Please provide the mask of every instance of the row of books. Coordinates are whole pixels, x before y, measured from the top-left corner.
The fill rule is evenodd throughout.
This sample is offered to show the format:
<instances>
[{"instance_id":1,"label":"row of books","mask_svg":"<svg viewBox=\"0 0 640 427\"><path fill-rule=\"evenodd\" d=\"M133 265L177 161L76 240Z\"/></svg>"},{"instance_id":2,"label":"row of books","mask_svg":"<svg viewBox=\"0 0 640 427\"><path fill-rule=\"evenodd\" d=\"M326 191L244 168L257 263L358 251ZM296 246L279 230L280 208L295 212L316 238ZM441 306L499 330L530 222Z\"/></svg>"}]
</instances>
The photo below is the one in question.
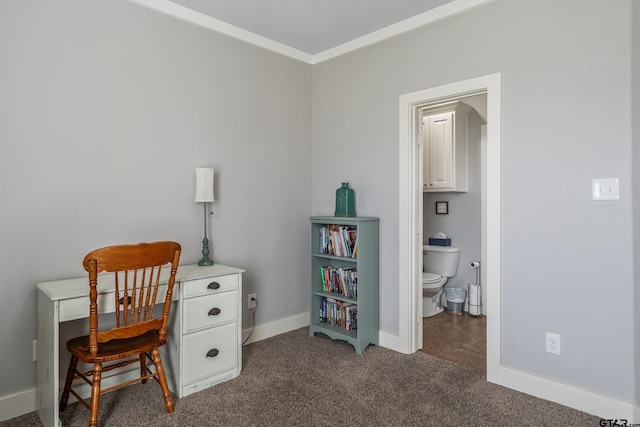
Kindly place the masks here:
<instances>
[{"instance_id":1,"label":"row of books","mask_svg":"<svg viewBox=\"0 0 640 427\"><path fill-rule=\"evenodd\" d=\"M322 290L326 292L333 292L353 298L357 298L357 268L350 268L342 267L336 268L332 266L322 266L320 269L320 273L322 286Z\"/></svg>"},{"instance_id":2,"label":"row of books","mask_svg":"<svg viewBox=\"0 0 640 427\"><path fill-rule=\"evenodd\" d=\"M358 257L358 249L357 228L345 225L328 225L326 226L320 227L320 253L331 254L329 255L356 258Z\"/></svg>"},{"instance_id":3,"label":"row of books","mask_svg":"<svg viewBox=\"0 0 640 427\"><path fill-rule=\"evenodd\" d=\"M338 301L332 298L324 297L320 299L320 322L331 325L343 328L347 330L357 330L357 305L348 302Z\"/></svg>"}]
</instances>

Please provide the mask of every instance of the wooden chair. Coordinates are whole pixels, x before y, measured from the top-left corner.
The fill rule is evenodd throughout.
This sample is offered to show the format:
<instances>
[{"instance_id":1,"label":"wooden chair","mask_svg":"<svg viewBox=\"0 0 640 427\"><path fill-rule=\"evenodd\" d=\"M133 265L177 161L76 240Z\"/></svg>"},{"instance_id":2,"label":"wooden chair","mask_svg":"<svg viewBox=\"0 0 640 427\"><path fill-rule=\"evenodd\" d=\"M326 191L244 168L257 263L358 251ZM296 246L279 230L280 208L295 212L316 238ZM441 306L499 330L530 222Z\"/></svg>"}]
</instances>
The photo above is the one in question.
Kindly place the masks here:
<instances>
[{"instance_id":1,"label":"wooden chair","mask_svg":"<svg viewBox=\"0 0 640 427\"><path fill-rule=\"evenodd\" d=\"M100 394L138 382L145 383L147 379L154 378L160 384L168 413L174 410L158 348L166 343L166 331L176 273L182 246L175 242L159 242L112 246L95 250L86 255L82 264L89 274L90 298L90 328L89 335L73 338L67 342L66 348L72 354L60 403L60 412L66 408L70 392L90 411L89 427L97 426ZM100 330L98 326L98 276L100 272L114 273L115 326L107 330ZM132 363L140 363L140 377L101 390L102 373ZM160 284L162 267L170 263L170 271L161 315L153 313L156 300L163 288ZM91 386L91 399L88 403L71 387L73 379L81 378ZM94 365L91 371L82 373L77 368L78 361ZM153 361L155 373L147 365L147 357Z\"/></svg>"}]
</instances>

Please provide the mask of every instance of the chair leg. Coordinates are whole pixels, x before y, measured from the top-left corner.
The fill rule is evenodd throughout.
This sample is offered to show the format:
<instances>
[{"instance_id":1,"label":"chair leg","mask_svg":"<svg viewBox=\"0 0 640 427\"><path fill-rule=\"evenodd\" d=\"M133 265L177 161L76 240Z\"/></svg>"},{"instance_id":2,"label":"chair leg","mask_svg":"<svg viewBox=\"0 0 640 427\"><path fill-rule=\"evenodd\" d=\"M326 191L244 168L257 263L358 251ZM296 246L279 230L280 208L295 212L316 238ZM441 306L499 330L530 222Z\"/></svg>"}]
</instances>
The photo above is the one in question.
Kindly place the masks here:
<instances>
[{"instance_id":1,"label":"chair leg","mask_svg":"<svg viewBox=\"0 0 640 427\"><path fill-rule=\"evenodd\" d=\"M147 374L146 363L146 355L143 351L143 353L141 353L139 357L140 361L140 376L143 377ZM143 384L147 382L147 380L145 379L141 381Z\"/></svg>"},{"instance_id":2,"label":"chair leg","mask_svg":"<svg viewBox=\"0 0 640 427\"><path fill-rule=\"evenodd\" d=\"M158 348L154 348L151 353L153 361L161 388L163 393L166 408L169 413L174 413L174 407L171 395L169 391L163 366L160 356Z\"/></svg>"},{"instance_id":3,"label":"chair leg","mask_svg":"<svg viewBox=\"0 0 640 427\"><path fill-rule=\"evenodd\" d=\"M77 357L72 355L69 365L66 377L64 389L59 403L59 412L63 412L67 405L70 392L71 385L75 375L75 371L77 367L78 359Z\"/></svg>"},{"instance_id":4,"label":"chair leg","mask_svg":"<svg viewBox=\"0 0 640 427\"><path fill-rule=\"evenodd\" d=\"M100 395L100 387L102 367L101 363L95 363L93 370L93 384L91 394L91 403L90 414L89 427L98 427L98 414Z\"/></svg>"}]
</instances>

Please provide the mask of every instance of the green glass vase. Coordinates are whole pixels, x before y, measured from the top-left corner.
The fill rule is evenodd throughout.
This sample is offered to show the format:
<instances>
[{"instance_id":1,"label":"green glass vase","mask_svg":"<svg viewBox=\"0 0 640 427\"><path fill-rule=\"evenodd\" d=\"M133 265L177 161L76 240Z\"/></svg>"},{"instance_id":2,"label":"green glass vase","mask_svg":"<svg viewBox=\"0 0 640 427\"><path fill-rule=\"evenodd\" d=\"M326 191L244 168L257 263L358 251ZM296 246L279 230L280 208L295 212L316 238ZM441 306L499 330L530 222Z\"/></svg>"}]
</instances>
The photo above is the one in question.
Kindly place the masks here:
<instances>
[{"instance_id":1,"label":"green glass vase","mask_svg":"<svg viewBox=\"0 0 640 427\"><path fill-rule=\"evenodd\" d=\"M350 188L348 182L343 182L340 188L336 189L336 198L335 217L355 217L355 199L354 190Z\"/></svg>"}]
</instances>

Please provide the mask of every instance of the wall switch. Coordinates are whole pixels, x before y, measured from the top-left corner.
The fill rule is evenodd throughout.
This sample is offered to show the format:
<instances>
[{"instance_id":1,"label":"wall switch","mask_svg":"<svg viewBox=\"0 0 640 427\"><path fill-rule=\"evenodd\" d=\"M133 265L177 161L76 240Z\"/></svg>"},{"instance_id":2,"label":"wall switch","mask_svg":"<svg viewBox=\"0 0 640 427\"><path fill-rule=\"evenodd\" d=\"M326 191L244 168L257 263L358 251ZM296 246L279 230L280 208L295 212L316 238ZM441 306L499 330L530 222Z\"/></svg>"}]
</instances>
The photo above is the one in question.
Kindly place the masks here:
<instances>
[{"instance_id":1,"label":"wall switch","mask_svg":"<svg viewBox=\"0 0 640 427\"><path fill-rule=\"evenodd\" d=\"M255 309L257 306L257 300L256 293L253 293L248 295L248 299L247 304L248 309Z\"/></svg>"},{"instance_id":2,"label":"wall switch","mask_svg":"<svg viewBox=\"0 0 640 427\"><path fill-rule=\"evenodd\" d=\"M36 362L37 360L37 340L33 340L32 345L32 352L33 362Z\"/></svg>"},{"instance_id":3,"label":"wall switch","mask_svg":"<svg viewBox=\"0 0 640 427\"><path fill-rule=\"evenodd\" d=\"M592 179L592 199L596 201L611 200L619 200L619 182L618 178L610 178L606 179Z\"/></svg>"},{"instance_id":4,"label":"wall switch","mask_svg":"<svg viewBox=\"0 0 640 427\"><path fill-rule=\"evenodd\" d=\"M559 355L561 354L560 335L552 333L546 332L546 351L549 353Z\"/></svg>"}]
</instances>

